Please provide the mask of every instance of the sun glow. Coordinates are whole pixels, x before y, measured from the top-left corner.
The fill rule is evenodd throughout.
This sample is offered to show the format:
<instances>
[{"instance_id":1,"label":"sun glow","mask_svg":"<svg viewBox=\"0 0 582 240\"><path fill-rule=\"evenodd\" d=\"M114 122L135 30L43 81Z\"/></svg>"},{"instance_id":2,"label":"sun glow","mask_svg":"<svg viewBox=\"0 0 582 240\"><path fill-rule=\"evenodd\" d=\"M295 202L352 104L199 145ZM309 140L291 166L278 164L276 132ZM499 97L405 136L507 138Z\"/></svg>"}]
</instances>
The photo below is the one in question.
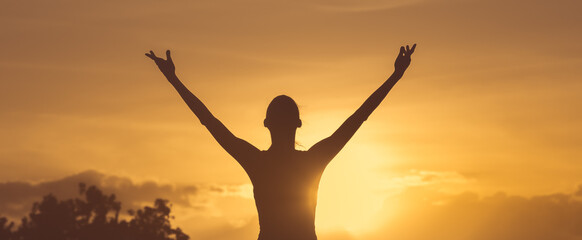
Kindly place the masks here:
<instances>
[{"instance_id":1,"label":"sun glow","mask_svg":"<svg viewBox=\"0 0 582 240\"><path fill-rule=\"evenodd\" d=\"M316 215L316 224L317 228L323 231L346 230L353 234L362 233L371 230L376 226L377 214L383 206L384 201L391 191L392 186L390 185L387 177L382 175L378 170L379 166L385 166L389 159L378 152L374 145L358 144L353 144L346 152L330 163L323 176L320 184L318 205Z\"/></svg>"}]
</instances>

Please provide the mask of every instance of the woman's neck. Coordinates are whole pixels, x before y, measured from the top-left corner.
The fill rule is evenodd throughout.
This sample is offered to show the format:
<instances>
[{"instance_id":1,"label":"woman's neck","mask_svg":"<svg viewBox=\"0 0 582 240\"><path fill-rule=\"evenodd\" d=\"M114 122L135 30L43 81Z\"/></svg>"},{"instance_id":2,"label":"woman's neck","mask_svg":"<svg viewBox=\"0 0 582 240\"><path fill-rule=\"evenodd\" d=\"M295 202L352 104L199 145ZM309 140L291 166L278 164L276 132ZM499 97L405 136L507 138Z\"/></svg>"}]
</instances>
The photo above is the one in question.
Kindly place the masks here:
<instances>
[{"instance_id":1,"label":"woman's neck","mask_svg":"<svg viewBox=\"0 0 582 240\"><path fill-rule=\"evenodd\" d=\"M280 130L274 131L270 130L271 134L271 143L272 143L269 149L269 150L282 151L291 151L295 150L295 142L296 128L292 128L294 129L290 129Z\"/></svg>"}]
</instances>

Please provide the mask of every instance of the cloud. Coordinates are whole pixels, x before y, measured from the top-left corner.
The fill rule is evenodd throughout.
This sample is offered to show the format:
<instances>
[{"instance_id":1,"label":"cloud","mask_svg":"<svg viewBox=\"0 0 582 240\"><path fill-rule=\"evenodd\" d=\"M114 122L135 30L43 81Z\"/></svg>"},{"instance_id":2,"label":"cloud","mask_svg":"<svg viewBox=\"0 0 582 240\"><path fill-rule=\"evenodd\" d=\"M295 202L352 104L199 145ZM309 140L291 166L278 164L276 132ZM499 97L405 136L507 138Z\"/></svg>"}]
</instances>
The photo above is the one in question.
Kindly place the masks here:
<instances>
[{"instance_id":1,"label":"cloud","mask_svg":"<svg viewBox=\"0 0 582 240\"><path fill-rule=\"evenodd\" d=\"M360 239L400 239L404 240L445 239L453 240L458 239L484 240L488 239L509 240L521 239L536 240L552 239L559 240L582 239L582 202L580 196L582 189L582 184L575 193L570 194L562 193L539 195L531 197L513 196L503 193L483 197L471 192L453 195L445 194L430 190L424 186L410 188L398 196L388 200L382 213L385 216L391 216L383 219L384 223L380 230Z\"/></svg>"},{"instance_id":2,"label":"cloud","mask_svg":"<svg viewBox=\"0 0 582 240\"><path fill-rule=\"evenodd\" d=\"M254 216L242 226L235 226L222 222L206 228L193 231L190 235L193 240L231 240L235 239L242 240L256 240L259 232L259 226L258 217ZM317 235L319 240L358 240L352 234L344 230L334 230L336 231L322 232L318 232ZM209 219L199 218L183 223L191 225L199 225L205 221L216 221L216 219Z\"/></svg>"},{"instance_id":3,"label":"cloud","mask_svg":"<svg viewBox=\"0 0 582 240\"><path fill-rule=\"evenodd\" d=\"M486 240L490 239L507 240L523 239L534 240L567 240L582 239L582 185L570 193L561 193L538 195L528 197L499 193L485 197L473 192L451 194L442 192L441 185L451 183L462 183L467 180L459 173L412 170L408 175L394 179L404 186L398 193L387 197L384 206L378 213L377 227L366 233L354 233L343 230L325 231L318 230L318 236L323 240L391 239L412 240L444 239L457 240ZM53 193L60 199L78 196L78 183L83 182L89 185L96 185L106 193L115 193L123 204L123 210L140 207L145 203L150 204L155 198L162 197L170 200L174 205L174 213L177 217L177 225L184 229L194 239L208 240L255 239L258 232L258 221L254 209L250 207L249 185L184 185L168 184L152 181L137 182L125 177L107 175L93 170L89 170L57 180L36 183L24 182L0 182L0 215L15 218L24 216L30 209L32 202L40 200L43 195Z\"/></svg>"},{"instance_id":4,"label":"cloud","mask_svg":"<svg viewBox=\"0 0 582 240\"><path fill-rule=\"evenodd\" d=\"M452 171L434 171L416 170L414 169L409 171L404 175L395 177L390 179L390 184L402 188L404 188L416 186L439 185L437 186L452 185L456 185L469 183L473 180L460 173Z\"/></svg>"},{"instance_id":5,"label":"cloud","mask_svg":"<svg viewBox=\"0 0 582 240\"><path fill-rule=\"evenodd\" d=\"M106 194L115 194L118 200L122 202L122 206L124 210L140 208L145 204L150 204L157 198L167 199L176 206L183 209L195 209L202 210L208 206L208 198L214 196L232 196L244 198L249 198L248 186L224 185L215 185L211 186L201 185L186 185L166 184L153 181L135 182L127 177L107 175L93 170L89 170L56 180L33 183L21 181L0 183L0 215L16 218L22 217L30 211L33 202L41 200L43 195L52 194L61 199L79 197L79 183L84 183L89 186L95 185Z\"/></svg>"}]
</instances>

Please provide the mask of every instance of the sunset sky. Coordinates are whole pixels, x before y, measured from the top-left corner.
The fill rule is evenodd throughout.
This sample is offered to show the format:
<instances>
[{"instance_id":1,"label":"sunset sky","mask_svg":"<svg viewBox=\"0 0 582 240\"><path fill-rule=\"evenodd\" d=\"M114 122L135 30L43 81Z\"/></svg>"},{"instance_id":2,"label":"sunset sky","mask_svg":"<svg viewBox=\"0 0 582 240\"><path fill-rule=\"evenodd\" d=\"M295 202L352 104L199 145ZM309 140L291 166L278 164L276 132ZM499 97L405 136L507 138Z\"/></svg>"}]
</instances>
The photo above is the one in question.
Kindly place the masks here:
<instances>
[{"instance_id":1,"label":"sunset sky","mask_svg":"<svg viewBox=\"0 0 582 240\"><path fill-rule=\"evenodd\" d=\"M175 223L194 239L257 239L258 225L250 181L242 169L212 138L145 54L150 49L161 55L170 48L180 78L234 134L265 150L270 144L269 132L262 125L267 105L274 96L286 93L298 102L303 125L297 132L298 149L304 150L332 133L392 72L394 60L401 45L418 43L410 68L388 96L325 171L320 186L316 225L321 240L376 239L503 239L581 239L582 214L582 112L582 0L496 0L248 0L154 0L89 1L85 0L22 1L1 0L0 120L0 215L17 219L26 214L34 201L51 192L62 198L75 196L78 181L99 185L107 192L119 194L125 209L152 203L157 196L170 199L174 204Z\"/></svg>"}]
</instances>

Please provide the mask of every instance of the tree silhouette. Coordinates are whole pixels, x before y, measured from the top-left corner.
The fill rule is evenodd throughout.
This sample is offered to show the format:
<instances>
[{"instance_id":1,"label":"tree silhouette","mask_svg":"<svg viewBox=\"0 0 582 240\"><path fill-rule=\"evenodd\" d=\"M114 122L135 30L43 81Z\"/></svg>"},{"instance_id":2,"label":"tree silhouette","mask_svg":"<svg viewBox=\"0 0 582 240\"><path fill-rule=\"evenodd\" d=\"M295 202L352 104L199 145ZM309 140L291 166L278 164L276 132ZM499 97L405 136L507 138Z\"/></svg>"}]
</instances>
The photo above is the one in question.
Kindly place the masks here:
<instances>
[{"instance_id":1,"label":"tree silhouette","mask_svg":"<svg viewBox=\"0 0 582 240\"><path fill-rule=\"evenodd\" d=\"M84 199L77 198L59 201L55 196L51 194L44 196L42 202L35 202L28 217L23 218L19 227L13 231L14 223L10 222L5 218L0 218L0 240L43 240L47 239L80 240L188 240L189 236L183 233L180 228L172 228L170 222L170 206L167 200L156 199L153 207L148 207L135 211L129 210L130 220L119 220L119 215L121 208L121 202L117 201L114 194L108 195L103 194L101 190L94 186L87 188L85 184L79 183L80 195L84 196Z\"/></svg>"},{"instance_id":2,"label":"tree silhouette","mask_svg":"<svg viewBox=\"0 0 582 240\"><path fill-rule=\"evenodd\" d=\"M0 218L0 239L9 239L9 238L11 235L11 229L14 225L14 223L12 221L9 225L7 219L3 217L4 218Z\"/></svg>"}]
</instances>

